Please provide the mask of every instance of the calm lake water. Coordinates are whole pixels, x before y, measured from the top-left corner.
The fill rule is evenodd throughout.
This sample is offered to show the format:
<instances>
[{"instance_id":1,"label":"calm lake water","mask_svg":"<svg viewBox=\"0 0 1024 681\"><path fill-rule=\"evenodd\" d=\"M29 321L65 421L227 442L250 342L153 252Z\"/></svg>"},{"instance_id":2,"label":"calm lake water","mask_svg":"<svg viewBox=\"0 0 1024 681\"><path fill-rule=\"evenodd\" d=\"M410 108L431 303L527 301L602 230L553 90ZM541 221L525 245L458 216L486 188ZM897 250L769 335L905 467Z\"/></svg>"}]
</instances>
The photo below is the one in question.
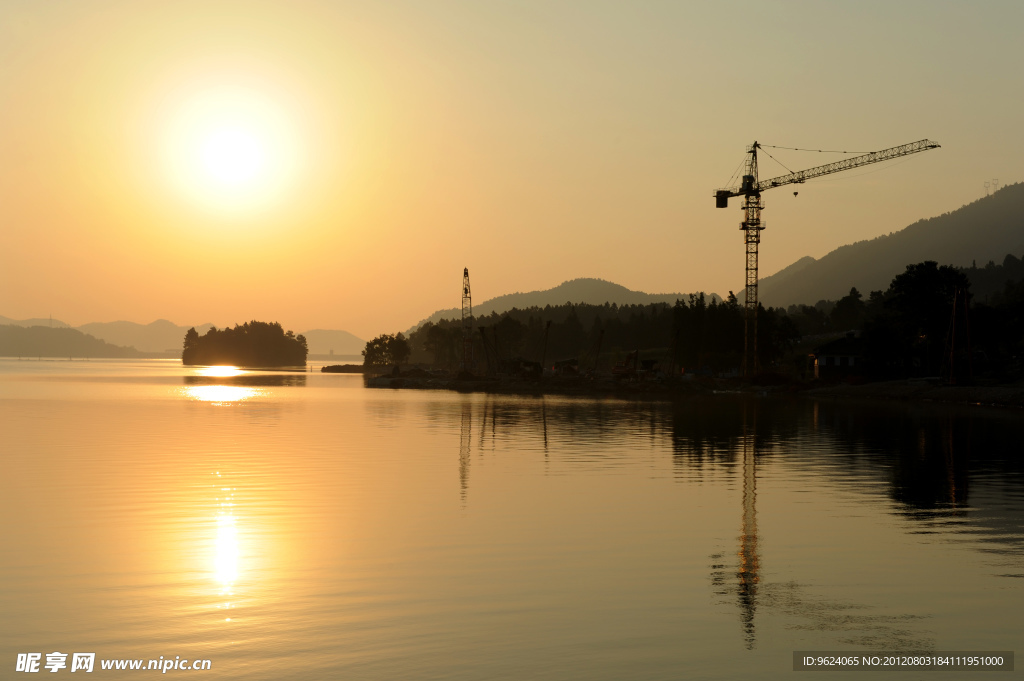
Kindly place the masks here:
<instances>
[{"instance_id":1,"label":"calm lake water","mask_svg":"<svg viewBox=\"0 0 1024 681\"><path fill-rule=\"evenodd\" d=\"M213 667L195 679L791 679L793 650L1021 650L1024 637L1024 421L1021 412L915 404L862 404L718 396L668 403L364 389L360 376L211 372L164 361L0 361L0 432L4 492L0 496L0 678L11 678L20 652L96 652L99 677L153 676L154 672L101 671L100 659L209 658ZM917 678L928 675L900 672L870 678ZM1011 673L954 674L993 680ZM834 678L834 673L809 672L797 679Z\"/></svg>"}]
</instances>

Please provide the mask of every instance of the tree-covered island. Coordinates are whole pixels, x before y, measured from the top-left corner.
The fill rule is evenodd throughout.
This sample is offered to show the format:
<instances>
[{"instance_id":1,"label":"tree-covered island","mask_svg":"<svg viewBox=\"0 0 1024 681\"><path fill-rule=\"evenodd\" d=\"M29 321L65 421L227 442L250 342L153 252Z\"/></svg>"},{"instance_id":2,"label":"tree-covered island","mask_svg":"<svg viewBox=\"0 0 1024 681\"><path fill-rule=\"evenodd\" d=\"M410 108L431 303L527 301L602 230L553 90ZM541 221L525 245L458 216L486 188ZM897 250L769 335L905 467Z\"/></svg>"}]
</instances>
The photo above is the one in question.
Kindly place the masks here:
<instances>
[{"instance_id":1,"label":"tree-covered island","mask_svg":"<svg viewBox=\"0 0 1024 681\"><path fill-rule=\"evenodd\" d=\"M241 367L304 367L308 352L306 339L302 334L296 336L291 330L285 332L279 323L253 321L220 330L212 326L202 337L193 327L185 334L182 361L183 365L231 365Z\"/></svg>"}]
</instances>

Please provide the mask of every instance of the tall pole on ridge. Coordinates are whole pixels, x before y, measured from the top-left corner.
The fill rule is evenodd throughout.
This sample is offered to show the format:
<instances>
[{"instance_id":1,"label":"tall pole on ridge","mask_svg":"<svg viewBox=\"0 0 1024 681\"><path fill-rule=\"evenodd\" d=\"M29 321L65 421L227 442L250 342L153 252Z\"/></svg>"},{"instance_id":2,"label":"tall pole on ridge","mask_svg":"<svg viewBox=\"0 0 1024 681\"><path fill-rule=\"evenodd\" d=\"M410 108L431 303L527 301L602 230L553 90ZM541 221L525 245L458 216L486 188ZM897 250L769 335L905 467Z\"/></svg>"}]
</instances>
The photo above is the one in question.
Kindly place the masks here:
<instances>
[{"instance_id":1,"label":"tall pole on ridge","mask_svg":"<svg viewBox=\"0 0 1024 681\"><path fill-rule=\"evenodd\" d=\"M463 345L460 369L468 372L472 371L474 366L473 355L473 323L470 281L468 272L468 268L464 268L462 304L462 341Z\"/></svg>"}]
</instances>

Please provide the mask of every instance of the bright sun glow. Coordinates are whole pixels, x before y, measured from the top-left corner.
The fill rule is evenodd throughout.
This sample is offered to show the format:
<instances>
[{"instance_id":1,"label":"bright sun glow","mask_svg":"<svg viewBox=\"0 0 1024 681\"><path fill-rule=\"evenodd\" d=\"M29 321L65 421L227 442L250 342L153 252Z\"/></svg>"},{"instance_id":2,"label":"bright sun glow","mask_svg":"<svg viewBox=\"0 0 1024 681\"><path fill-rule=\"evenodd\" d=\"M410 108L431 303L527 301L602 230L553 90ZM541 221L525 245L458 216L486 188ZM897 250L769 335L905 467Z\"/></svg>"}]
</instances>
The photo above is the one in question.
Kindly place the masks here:
<instances>
[{"instance_id":1,"label":"bright sun glow","mask_svg":"<svg viewBox=\"0 0 1024 681\"><path fill-rule=\"evenodd\" d=\"M263 173L267 172L266 151L257 134L240 128L224 128L211 131L202 144L201 158L203 168L209 179L225 188L236 189L258 181Z\"/></svg>"},{"instance_id":2,"label":"bright sun glow","mask_svg":"<svg viewBox=\"0 0 1024 681\"><path fill-rule=\"evenodd\" d=\"M264 91L226 86L208 87L181 93L180 103L166 111L162 143L165 168L179 193L201 207L218 212L240 213L264 210L287 196L297 183L301 152L296 122L281 99Z\"/></svg>"}]
</instances>

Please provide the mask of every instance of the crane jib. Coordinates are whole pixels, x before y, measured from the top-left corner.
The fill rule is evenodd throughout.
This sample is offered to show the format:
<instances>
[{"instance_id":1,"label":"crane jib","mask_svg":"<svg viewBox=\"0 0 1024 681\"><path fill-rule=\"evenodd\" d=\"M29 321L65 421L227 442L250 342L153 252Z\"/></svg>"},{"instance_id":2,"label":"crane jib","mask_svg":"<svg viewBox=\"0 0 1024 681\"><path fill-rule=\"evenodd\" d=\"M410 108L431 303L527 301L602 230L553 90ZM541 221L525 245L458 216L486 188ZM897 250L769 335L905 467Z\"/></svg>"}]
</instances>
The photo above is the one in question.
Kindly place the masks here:
<instances>
[{"instance_id":1,"label":"crane jib","mask_svg":"<svg viewBox=\"0 0 1024 681\"><path fill-rule=\"evenodd\" d=\"M938 147L941 145L926 139L919 141L834 162L754 183L744 183L743 186L715 191L716 206L722 208L727 207L728 198L736 196L755 195L768 189L795 183L802 183L810 179L901 157Z\"/></svg>"}]
</instances>

